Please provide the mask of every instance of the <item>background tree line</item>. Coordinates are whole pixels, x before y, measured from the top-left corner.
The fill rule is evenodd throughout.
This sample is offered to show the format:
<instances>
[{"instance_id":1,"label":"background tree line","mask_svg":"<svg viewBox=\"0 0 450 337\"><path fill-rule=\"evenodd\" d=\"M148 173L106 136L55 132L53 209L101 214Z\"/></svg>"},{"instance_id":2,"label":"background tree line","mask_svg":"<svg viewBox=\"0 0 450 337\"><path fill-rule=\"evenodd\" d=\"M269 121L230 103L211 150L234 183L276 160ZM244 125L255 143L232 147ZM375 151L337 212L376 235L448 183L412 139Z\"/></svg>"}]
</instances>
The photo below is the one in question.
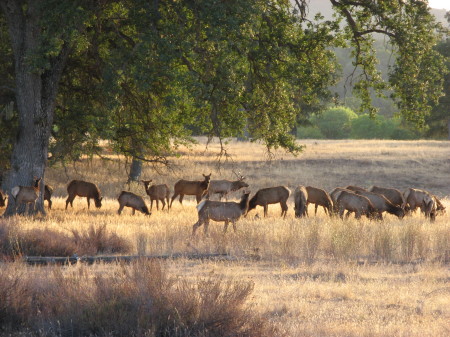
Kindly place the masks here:
<instances>
[{"instance_id":1,"label":"background tree line","mask_svg":"<svg viewBox=\"0 0 450 337\"><path fill-rule=\"evenodd\" d=\"M336 48L349 50L354 72L352 88L360 110L374 116L377 110L373 103L373 92L382 95L389 91L403 119L418 127L425 127L432 109L442 95L445 58L435 49L442 30L424 1L329 1L336 16L326 20L318 14L314 19L307 17L309 0L239 1L200 0L192 1L160 1L128 0L114 1L0 0L0 70L3 80L0 90L1 119L0 164L3 178L2 187L8 192L13 185L29 185L33 176L44 176L46 165L75 160L86 154L93 156L101 153L100 141L108 140L114 152L130 157L137 168L129 179L136 179L142 162L167 163L167 156L174 153L178 145L191 142L193 132L222 139L247 133L251 140L264 142L268 149L282 147L294 153L301 149L292 133L293 127L306 121L311 114L322 110L333 98L332 86L339 80L340 69ZM373 34L383 35L392 53L392 64L384 76L378 68ZM6 214L14 214L14 203L10 202ZM42 199L38 208L43 212Z\"/></svg>"}]
</instances>

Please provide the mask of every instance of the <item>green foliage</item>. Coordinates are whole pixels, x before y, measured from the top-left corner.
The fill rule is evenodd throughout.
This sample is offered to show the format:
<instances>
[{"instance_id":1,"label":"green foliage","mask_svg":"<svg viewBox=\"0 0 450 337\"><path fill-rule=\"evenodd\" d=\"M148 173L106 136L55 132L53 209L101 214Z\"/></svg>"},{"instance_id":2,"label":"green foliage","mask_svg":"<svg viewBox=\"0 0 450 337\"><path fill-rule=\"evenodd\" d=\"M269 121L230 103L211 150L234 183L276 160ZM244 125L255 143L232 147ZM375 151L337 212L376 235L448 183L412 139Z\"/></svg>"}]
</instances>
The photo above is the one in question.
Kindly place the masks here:
<instances>
[{"instance_id":1,"label":"green foliage","mask_svg":"<svg viewBox=\"0 0 450 337\"><path fill-rule=\"evenodd\" d=\"M325 137L317 126L301 126L297 128L297 138L302 139L324 139Z\"/></svg>"},{"instance_id":2,"label":"green foliage","mask_svg":"<svg viewBox=\"0 0 450 337\"><path fill-rule=\"evenodd\" d=\"M351 130L352 120L357 118L357 114L350 109L346 107L336 107L325 110L322 114L312 117L312 123L318 127L321 132L326 138L331 139L339 139L348 138Z\"/></svg>"}]
</instances>

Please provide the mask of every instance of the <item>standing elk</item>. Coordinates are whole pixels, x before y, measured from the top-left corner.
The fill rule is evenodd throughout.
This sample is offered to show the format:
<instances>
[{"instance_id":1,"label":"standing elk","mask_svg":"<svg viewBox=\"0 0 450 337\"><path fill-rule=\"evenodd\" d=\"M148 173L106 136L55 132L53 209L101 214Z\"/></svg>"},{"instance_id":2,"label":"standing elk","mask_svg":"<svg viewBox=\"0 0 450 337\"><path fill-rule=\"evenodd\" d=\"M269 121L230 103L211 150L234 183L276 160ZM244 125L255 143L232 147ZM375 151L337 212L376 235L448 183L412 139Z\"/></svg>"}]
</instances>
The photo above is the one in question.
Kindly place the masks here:
<instances>
[{"instance_id":1,"label":"standing elk","mask_svg":"<svg viewBox=\"0 0 450 337\"><path fill-rule=\"evenodd\" d=\"M94 199L95 205L97 208L101 208L102 204L101 202L102 200L101 194L99 188L93 183L80 180L72 180L67 187L68 197L66 203L65 209L67 209L69 202L73 209L73 201L76 196L83 197L87 197L88 210L90 207L90 198Z\"/></svg>"},{"instance_id":2,"label":"standing elk","mask_svg":"<svg viewBox=\"0 0 450 337\"><path fill-rule=\"evenodd\" d=\"M233 181L227 180L211 180L209 186L208 191L205 198L209 199L213 194L219 194L219 200L221 200L225 195L225 197L231 192L237 191L242 188L246 188L250 185L244 182L245 176L240 176L238 180Z\"/></svg>"},{"instance_id":3,"label":"standing elk","mask_svg":"<svg viewBox=\"0 0 450 337\"><path fill-rule=\"evenodd\" d=\"M134 215L136 210L137 210L147 215L151 215L151 212L149 212L148 208L145 203L143 198L131 192L123 191L122 191L118 198L119 205L118 214L120 215L124 207L128 207L132 208L132 214Z\"/></svg>"},{"instance_id":4,"label":"standing elk","mask_svg":"<svg viewBox=\"0 0 450 337\"><path fill-rule=\"evenodd\" d=\"M329 193L333 206L333 212L334 214L338 214L338 211L337 200L342 191L345 191L353 193L355 192L342 187L338 187L334 189Z\"/></svg>"},{"instance_id":5,"label":"standing elk","mask_svg":"<svg viewBox=\"0 0 450 337\"><path fill-rule=\"evenodd\" d=\"M287 200L289 197L291 192L287 187L283 186L277 186L258 190L256 194L250 199L248 211L252 210L258 206L263 206L264 210L264 217L268 216L267 215L268 209L268 205L271 204L280 203L281 209L282 209L281 216L287 217L286 216L288 208L287 204Z\"/></svg>"},{"instance_id":6,"label":"standing elk","mask_svg":"<svg viewBox=\"0 0 450 337\"><path fill-rule=\"evenodd\" d=\"M247 213L249 206L249 196L250 192L244 192L240 201L241 202L227 202L204 200L196 206L198 211L198 221L193 226L193 230L192 235L194 235L198 227L204 224L204 232L206 236L208 233L209 220L224 222L224 233L226 232L230 221L232 223L234 231L236 232L236 221L243 215Z\"/></svg>"},{"instance_id":7,"label":"standing elk","mask_svg":"<svg viewBox=\"0 0 450 337\"><path fill-rule=\"evenodd\" d=\"M404 209L406 204L405 199L403 195L398 189L392 188L386 188L375 186L373 186L368 189L369 192L371 192L384 195L391 203Z\"/></svg>"},{"instance_id":8,"label":"standing elk","mask_svg":"<svg viewBox=\"0 0 450 337\"><path fill-rule=\"evenodd\" d=\"M351 212L355 212L355 218L360 219L362 215L366 216L370 219L376 217L377 213L374 207L368 198L365 197L352 192L345 191L341 191L337 199L337 209L338 207L340 217L342 218L346 209L348 212L346 216L347 218Z\"/></svg>"},{"instance_id":9,"label":"standing elk","mask_svg":"<svg viewBox=\"0 0 450 337\"><path fill-rule=\"evenodd\" d=\"M375 193L366 191L356 191L355 193L363 196L369 199L378 214L377 218L382 220L382 213L385 212L395 215L399 218L403 218L405 214L404 209L391 203L387 198L380 194Z\"/></svg>"},{"instance_id":10,"label":"standing elk","mask_svg":"<svg viewBox=\"0 0 450 337\"><path fill-rule=\"evenodd\" d=\"M161 201L163 206L162 205L162 210L163 210L166 204L165 200L167 200L167 206L170 210L169 203L170 191L169 187L165 184L153 185L150 186L151 180L146 181L142 180L140 181L144 184L145 190L147 194L150 198L151 202L150 210L152 210L153 202L155 199L156 201L156 206L158 211L159 209L159 201Z\"/></svg>"},{"instance_id":11,"label":"standing elk","mask_svg":"<svg viewBox=\"0 0 450 337\"><path fill-rule=\"evenodd\" d=\"M34 210L36 200L39 196L40 192L40 184L41 178L34 177L33 184L32 186L16 186L12 188L11 193L15 201L15 210L23 203L27 204L26 205L26 212L28 212L28 208L31 203Z\"/></svg>"},{"instance_id":12,"label":"standing elk","mask_svg":"<svg viewBox=\"0 0 450 337\"><path fill-rule=\"evenodd\" d=\"M4 207L6 204L7 195L5 193L4 194L2 190L0 190L0 207Z\"/></svg>"},{"instance_id":13,"label":"standing elk","mask_svg":"<svg viewBox=\"0 0 450 337\"><path fill-rule=\"evenodd\" d=\"M319 205L323 207L326 214L327 213L331 216L332 214L332 210L333 204L329 194L326 191L322 189L310 186L307 186L306 189L308 194L307 205L307 207L309 203L311 203L315 204L315 215L317 215L317 210Z\"/></svg>"},{"instance_id":14,"label":"standing elk","mask_svg":"<svg viewBox=\"0 0 450 337\"><path fill-rule=\"evenodd\" d=\"M179 195L179 201L182 205L182 202L184 195L195 195L196 197L197 205L201 200L203 195L206 194L209 187L211 172L208 176L203 174L204 178L204 181L196 181L180 180L175 183L174 188L174 193L171 199L170 208L172 207L173 202L175 198Z\"/></svg>"},{"instance_id":15,"label":"standing elk","mask_svg":"<svg viewBox=\"0 0 450 337\"><path fill-rule=\"evenodd\" d=\"M308 193L305 187L303 186L299 186L294 190L295 217L299 218L307 215L307 205Z\"/></svg>"},{"instance_id":16,"label":"standing elk","mask_svg":"<svg viewBox=\"0 0 450 337\"><path fill-rule=\"evenodd\" d=\"M53 188L49 185L45 184L44 187L44 201L47 200L48 202L48 208L51 209L52 205L52 201L51 199L53 191Z\"/></svg>"}]
</instances>

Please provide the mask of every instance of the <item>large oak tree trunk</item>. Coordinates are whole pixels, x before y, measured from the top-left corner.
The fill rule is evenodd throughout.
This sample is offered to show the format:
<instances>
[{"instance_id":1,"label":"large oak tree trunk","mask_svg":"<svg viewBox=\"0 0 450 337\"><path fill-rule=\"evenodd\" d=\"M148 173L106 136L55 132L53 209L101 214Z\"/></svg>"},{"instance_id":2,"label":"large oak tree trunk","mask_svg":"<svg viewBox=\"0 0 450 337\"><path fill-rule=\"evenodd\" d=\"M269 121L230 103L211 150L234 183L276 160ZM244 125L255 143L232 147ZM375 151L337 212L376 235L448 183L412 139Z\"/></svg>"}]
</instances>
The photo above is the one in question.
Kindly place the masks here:
<instances>
[{"instance_id":1,"label":"large oak tree trunk","mask_svg":"<svg viewBox=\"0 0 450 337\"><path fill-rule=\"evenodd\" d=\"M48 154L48 148L50 132L53 121L54 108L58 85L68 53L67 45L63 46L58 56L48 60L50 65L46 70L38 69L30 64L30 58L43 56L38 54L41 30L39 25L40 15L37 0L28 1L28 7L22 6L20 1L5 1L0 1L1 8L7 20L14 55L15 77L15 93L19 119L18 131L11 158L11 170L7 173L3 186L9 195L7 208L5 212L6 217L16 213L14 199L11 195L11 188L18 185L31 186L34 176L43 178L41 182L41 193L36 205L36 210L45 214L43 203L44 177Z\"/></svg>"}]
</instances>

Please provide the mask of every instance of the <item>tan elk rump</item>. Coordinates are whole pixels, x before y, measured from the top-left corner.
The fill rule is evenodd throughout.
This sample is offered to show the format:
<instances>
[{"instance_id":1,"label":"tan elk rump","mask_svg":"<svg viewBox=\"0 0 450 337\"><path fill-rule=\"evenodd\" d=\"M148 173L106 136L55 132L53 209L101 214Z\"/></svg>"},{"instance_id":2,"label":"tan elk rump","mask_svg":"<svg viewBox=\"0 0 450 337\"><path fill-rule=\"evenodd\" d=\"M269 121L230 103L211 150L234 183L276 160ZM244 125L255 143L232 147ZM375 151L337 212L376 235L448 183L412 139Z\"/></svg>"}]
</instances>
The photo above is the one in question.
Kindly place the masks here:
<instances>
[{"instance_id":1,"label":"tan elk rump","mask_svg":"<svg viewBox=\"0 0 450 337\"><path fill-rule=\"evenodd\" d=\"M308 194L307 205L311 203L315 204L315 216L317 213L318 206L322 206L324 209L325 213L328 213L331 217L333 204L330 196L325 190L318 188L310 186L307 186L306 189Z\"/></svg>"},{"instance_id":2,"label":"tan elk rump","mask_svg":"<svg viewBox=\"0 0 450 337\"><path fill-rule=\"evenodd\" d=\"M145 203L143 198L131 192L123 191L122 191L118 198L119 205L118 214L120 215L124 207L128 207L132 208L132 214L134 215L136 210L137 210L147 215L151 215Z\"/></svg>"},{"instance_id":3,"label":"tan elk rump","mask_svg":"<svg viewBox=\"0 0 450 337\"><path fill-rule=\"evenodd\" d=\"M15 201L15 210L23 203L27 204L26 205L26 213L28 210L29 205L32 205L32 209L34 209L36 200L39 196L40 192L40 184L41 178L34 177L33 184L32 186L16 186L12 188L11 193Z\"/></svg>"},{"instance_id":4,"label":"tan elk rump","mask_svg":"<svg viewBox=\"0 0 450 337\"><path fill-rule=\"evenodd\" d=\"M342 219L346 209L348 211L347 216L348 218L349 213L354 212L356 219L360 219L362 215L364 215L371 219L375 217L377 212L376 211L369 199L361 195L351 192L345 191L341 191L337 199L337 206L339 213L339 215Z\"/></svg>"},{"instance_id":5,"label":"tan elk rump","mask_svg":"<svg viewBox=\"0 0 450 337\"><path fill-rule=\"evenodd\" d=\"M295 189L294 194L294 205L295 217L299 218L307 215L307 205L308 193L305 187L300 185Z\"/></svg>"},{"instance_id":6,"label":"tan elk rump","mask_svg":"<svg viewBox=\"0 0 450 337\"><path fill-rule=\"evenodd\" d=\"M205 198L209 199L213 194L219 194L219 200L221 200L225 195L225 197L231 192L237 191L242 188L247 188L249 185L243 181L246 178L241 176L238 180L234 181L226 180L211 180L209 186L208 191Z\"/></svg>"},{"instance_id":7,"label":"tan elk rump","mask_svg":"<svg viewBox=\"0 0 450 337\"><path fill-rule=\"evenodd\" d=\"M264 207L264 216L267 216L268 206L270 204L280 203L281 209L282 209L281 216L286 217L287 211L288 210L287 201L289 197L291 192L287 187L283 186L278 186L276 187L264 188L257 191L257 193L250 199L248 211L255 209L257 205Z\"/></svg>"},{"instance_id":8,"label":"tan elk rump","mask_svg":"<svg viewBox=\"0 0 450 337\"><path fill-rule=\"evenodd\" d=\"M204 224L204 233L208 234L209 220L224 222L224 233L226 232L230 221L232 223L234 231L236 231L236 222L239 218L247 213L249 205L249 196L250 192L245 192L239 202L227 202L204 200L199 204L197 205L198 215L198 221L193 226L193 230L192 235L194 235L198 227Z\"/></svg>"},{"instance_id":9,"label":"tan elk rump","mask_svg":"<svg viewBox=\"0 0 450 337\"><path fill-rule=\"evenodd\" d=\"M65 209L67 209L69 202L72 208L73 206L73 201L76 196L83 197L87 197L88 210L90 207L90 199L94 199L95 205L99 209L102 205L102 199L100 191L98 187L93 183L80 180L72 180L67 187L68 197L66 200L66 204Z\"/></svg>"},{"instance_id":10,"label":"tan elk rump","mask_svg":"<svg viewBox=\"0 0 450 337\"><path fill-rule=\"evenodd\" d=\"M165 184L161 184L157 185L154 184L150 186L151 181L153 180L149 180L147 181L141 180L144 185L146 193L150 197L151 203L150 210L152 210L153 202L155 199L156 203L157 210L159 210L159 201L161 201L163 206L162 207L163 210L166 204L166 200L168 209L170 208L169 199L170 195L170 191L169 187Z\"/></svg>"},{"instance_id":11,"label":"tan elk rump","mask_svg":"<svg viewBox=\"0 0 450 337\"><path fill-rule=\"evenodd\" d=\"M179 195L179 201L182 205L182 202L184 195L195 195L196 197L197 204L200 202L204 194L206 194L209 187L211 172L208 176L203 174L204 180L202 181L196 181L180 180L175 183L174 188L174 193L171 199L170 206L171 208L175 198Z\"/></svg>"},{"instance_id":12,"label":"tan elk rump","mask_svg":"<svg viewBox=\"0 0 450 337\"><path fill-rule=\"evenodd\" d=\"M403 218L405 214L404 209L391 203L388 199L381 194L377 194L372 192L358 190L355 193L363 196L369 199L378 214L377 218L381 220L382 218L382 213L385 212L395 215L399 218Z\"/></svg>"},{"instance_id":13,"label":"tan elk rump","mask_svg":"<svg viewBox=\"0 0 450 337\"><path fill-rule=\"evenodd\" d=\"M406 204L405 200L402 193L397 189L393 188L387 188L375 186L373 186L368 189L369 193L370 192L381 194L387 198L391 203L404 209Z\"/></svg>"}]
</instances>

